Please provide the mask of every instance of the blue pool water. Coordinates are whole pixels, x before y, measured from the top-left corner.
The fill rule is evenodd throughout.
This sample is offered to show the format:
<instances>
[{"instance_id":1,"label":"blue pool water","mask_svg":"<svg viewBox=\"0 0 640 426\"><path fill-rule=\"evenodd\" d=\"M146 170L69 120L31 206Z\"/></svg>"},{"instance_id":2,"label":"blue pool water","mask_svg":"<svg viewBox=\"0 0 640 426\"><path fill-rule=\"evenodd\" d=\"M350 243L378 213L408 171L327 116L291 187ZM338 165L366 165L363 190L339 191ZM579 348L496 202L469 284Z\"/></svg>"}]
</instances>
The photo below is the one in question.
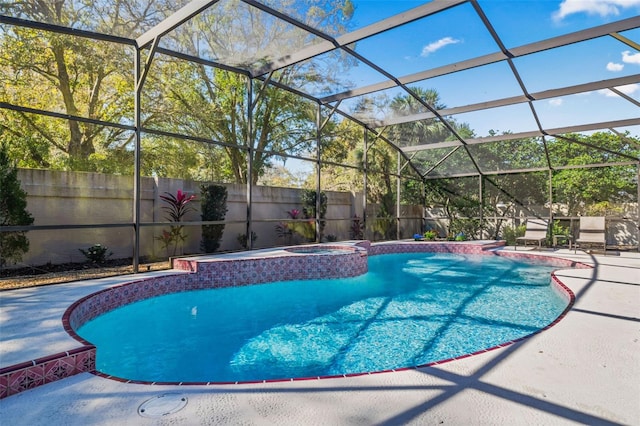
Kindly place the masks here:
<instances>
[{"instance_id":1,"label":"blue pool water","mask_svg":"<svg viewBox=\"0 0 640 426\"><path fill-rule=\"evenodd\" d=\"M162 296L128 305L105 314L87 323L77 333L97 346L97 369L103 373L133 380L186 382L193 381L245 381L345 374L414 366L467 354L525 336L550 324L563 312L567 303L552 290L550 275L553 268L496 256L485 256L415 253L373 256L369 258L369 272L356 278L281 282L233 288L193 291Z\"/></svg>"}]
</instances>

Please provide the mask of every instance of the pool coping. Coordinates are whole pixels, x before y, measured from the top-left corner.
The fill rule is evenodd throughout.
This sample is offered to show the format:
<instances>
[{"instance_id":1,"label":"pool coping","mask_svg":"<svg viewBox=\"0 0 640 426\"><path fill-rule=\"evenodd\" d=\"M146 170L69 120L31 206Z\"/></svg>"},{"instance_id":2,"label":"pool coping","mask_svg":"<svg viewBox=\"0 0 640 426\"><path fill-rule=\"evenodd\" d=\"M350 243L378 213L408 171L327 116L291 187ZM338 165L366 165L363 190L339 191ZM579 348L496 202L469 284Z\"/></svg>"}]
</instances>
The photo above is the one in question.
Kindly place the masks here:
<instances>
[{"instance_id":1,"label":"pool coping","mask_svg":"<svg viewBox=\"0 0 640 426\"><path fill-rule=\"evenodd\" d=\"M134 278L89 294L79 299L66 309L62 319L63 328L82 346L47 356L0 368L0 399L42 385L63 379L84 372L125 383L145 384L198 385L250 384L354 377L416 369L445 363L492 351L526 339L557 324L572 307L575 297L569 288L553 272L551 276L553 287L568 300L568 305L561 315L549 325L526 336L469 354L416 366L372 372L355 373L339 375L235 382L153 382L128 380L104 374L95 370L96 347L76 334L74 330L82 319L86 320L119 306L156 295L212 287L204 285L215 276L217 286L231 285L227 280L241 278L235 285L247 285L260 276L267 282L279 280L283 273L289 273L289 279L298 279L302 277L317 278L318 271L326 273L326 267L340 257L345 256L350 260L364 259L365 267L367 257L385 253L432 252L441 253L491 254L518 258L541 259L548 263L553 262L560 268L592 268L588 264L559 257L547 257L527 252L515 252L501 251L505 241L458 242L400 241L373 243L366 241L313 245L325 248L349 249L352 255L324 253L318 254L301 254L281 249L270 249L239 253L234 256L224 255L202 256L179 259L173 266L183 273L173 271L141 279ZM291 273L293 269L269 268L280 272L270 277L259 275L261 269L247 270L263 262L272 262L278 259L295 259L297 268L295 273ZM362 274L362 263L345 262L342 269L333 265L332 274L352 274L347 276ZM85 316L73 318L73 312L87 303ZM186 278L191 278L202 273L195 286L188 286ZM99 304L88 303L94 298L107 297L107 301L96 299ZM224 266L229 267L226 275L217 273ZM110 308L103 311L98 311L97 306ZM122 297L114 297L118 291L122 292ZM312 265L311 258L317 264Z\"/></svg>"}]
</instances>

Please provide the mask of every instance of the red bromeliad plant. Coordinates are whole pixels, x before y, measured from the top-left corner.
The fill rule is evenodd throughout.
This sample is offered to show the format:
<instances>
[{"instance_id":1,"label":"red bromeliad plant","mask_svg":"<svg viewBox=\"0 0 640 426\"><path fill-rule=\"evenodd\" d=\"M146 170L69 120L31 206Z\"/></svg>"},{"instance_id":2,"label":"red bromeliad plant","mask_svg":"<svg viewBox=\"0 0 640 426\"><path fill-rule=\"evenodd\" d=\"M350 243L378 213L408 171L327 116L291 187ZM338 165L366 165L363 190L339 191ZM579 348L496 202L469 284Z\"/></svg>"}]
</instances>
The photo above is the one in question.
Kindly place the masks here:
<instances>
[{"instance_id":1,"label":"red bromeliad plant","mask_svg":"<svg viewBox=\"0 0 640 426\"><path fill-rule=\"evenodd\" d=\"M161 208L166 214L166 219L171 222L181 222L185 215L196 210L190 203L197 198L195 195L189 195L181 190L178 190L175 196L169 192L165 192L166 195L158 196L167 204ZM181 247L187 237L183 225L170 226L170 231L163 230L162 236L156 237L167 251L167 255L169 255L169 247L173 245L172 255L175 255L179 244Z\"/></svg>"},{"instance_id":2,"label":"red bromeliad plant","mask_svg":"<svg viewBox=\"0 0 640 426\"><path fill-rule=\"evenodd\" d=\"M281 222L277 224L275 229L277 236L283 239L286 244L292 244L295 236L302 238L306 242L315 240L315 221L302 215L303 211L296 209L292 209L286 213L292 221L290 222ZM306 219L305 221L301 221L301 219Z\"/></svg>"},{"instance_id":3,"label":"red bromeliad plant","mask_svg":"<svg viewBox=\"0 0 640 426\"><path fill-rule=\"evenodd\" d=\"M188 203L196 199L195 195L189 195L181 190L178 190L175 196L169 192L165 192L166 195L159 195L160 198L168 204L161 208L169 215L167 219L173 222L181 222L183 217L189 212L195 211L195 208Z\"/></svg>"}]
</instances>

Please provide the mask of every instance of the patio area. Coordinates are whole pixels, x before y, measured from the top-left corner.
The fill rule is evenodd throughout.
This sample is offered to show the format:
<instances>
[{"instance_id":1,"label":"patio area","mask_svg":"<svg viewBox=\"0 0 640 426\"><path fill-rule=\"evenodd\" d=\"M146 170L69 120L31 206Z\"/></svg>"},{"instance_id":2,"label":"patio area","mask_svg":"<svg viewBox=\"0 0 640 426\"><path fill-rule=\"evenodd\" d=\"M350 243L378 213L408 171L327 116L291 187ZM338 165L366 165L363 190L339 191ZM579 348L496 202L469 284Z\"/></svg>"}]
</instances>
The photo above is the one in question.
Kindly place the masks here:
<instances>
[{"instance_id":1,"label":"patio area","mask_svg":"<svg viewBox=\"0 0 640 426\"><path fill-rule=\"evenodd\" d=\"M567 250L545 251L528 251L545 256L557 256L593 265L594 269L574 269L557 271L556 276L575 293L575 305L561 321L546 331L514 344L478 355L422 369L339 379L314 380L254 385L178 386L128 384L84 373L0 399L0 416L5 424L30 425L225 424L325 425L330 424L457 424L475 425L518 424L555 425L580 423L595 425L640 425L640 253L611 253L605 256ZM127 276L51 286L0 292L0 368L79 346L63 329L61 319L67 306L85 295L131 279ZM146 418L137 413L140 405L149 399L168 393L178 394L186 399L186 406L178 411L158 418Z\"/></svg>"}]
</instances>

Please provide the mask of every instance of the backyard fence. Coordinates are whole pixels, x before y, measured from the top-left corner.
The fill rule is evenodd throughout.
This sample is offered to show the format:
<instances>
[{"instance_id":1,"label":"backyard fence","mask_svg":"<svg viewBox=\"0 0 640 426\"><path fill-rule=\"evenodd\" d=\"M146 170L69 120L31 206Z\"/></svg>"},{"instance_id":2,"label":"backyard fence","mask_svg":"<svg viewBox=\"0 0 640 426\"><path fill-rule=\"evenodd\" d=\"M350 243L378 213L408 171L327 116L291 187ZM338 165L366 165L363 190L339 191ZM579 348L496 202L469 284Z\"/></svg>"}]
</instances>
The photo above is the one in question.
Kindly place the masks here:
<instances>
[{"instance_id":1,"label":"backyard fence","mask_svg":"<svg viewBox=\"0 0 640 426\"><path fill-rule=\"evenodd\" d=\"M75 263L87 260L80 250L98 244L108 247L113 259L132 257L134 240L134 177L108 174L27 169L19 169L18 177L22 187L27 193L27 209L33 216L35 229L28 232L30 251L23 256L23 264L31 265ZM165 259L173 255L200 253L201 228L199 203L201 182L178 179L142 177L140 188L140 255L148 260ZM299 238L285 239L276 232L277 225L290 220L287 212L301 208L302 189L260 186L253 186L251 196L251 226L256 238L253 247L260 248L305 242ZM324 191L327 196L327 208L324 232L325 239L350 240L354 216L363 217L362 193ZM176 194L178 190L196 195L195 210L186 215L183 224L187 238L176 253L163 247L158 237L171 226L162 209L164 201L159 197L166 193ZM247 214L247 186L243 184L223 184L228 191L225 229L219 251L242 250L242 240L246 238ZM422 229L422 209L418 206L401 206L400 233L409 237ZM376 205L367 205L367 214L374 214Z\"/></svg>"}]
</instances>

